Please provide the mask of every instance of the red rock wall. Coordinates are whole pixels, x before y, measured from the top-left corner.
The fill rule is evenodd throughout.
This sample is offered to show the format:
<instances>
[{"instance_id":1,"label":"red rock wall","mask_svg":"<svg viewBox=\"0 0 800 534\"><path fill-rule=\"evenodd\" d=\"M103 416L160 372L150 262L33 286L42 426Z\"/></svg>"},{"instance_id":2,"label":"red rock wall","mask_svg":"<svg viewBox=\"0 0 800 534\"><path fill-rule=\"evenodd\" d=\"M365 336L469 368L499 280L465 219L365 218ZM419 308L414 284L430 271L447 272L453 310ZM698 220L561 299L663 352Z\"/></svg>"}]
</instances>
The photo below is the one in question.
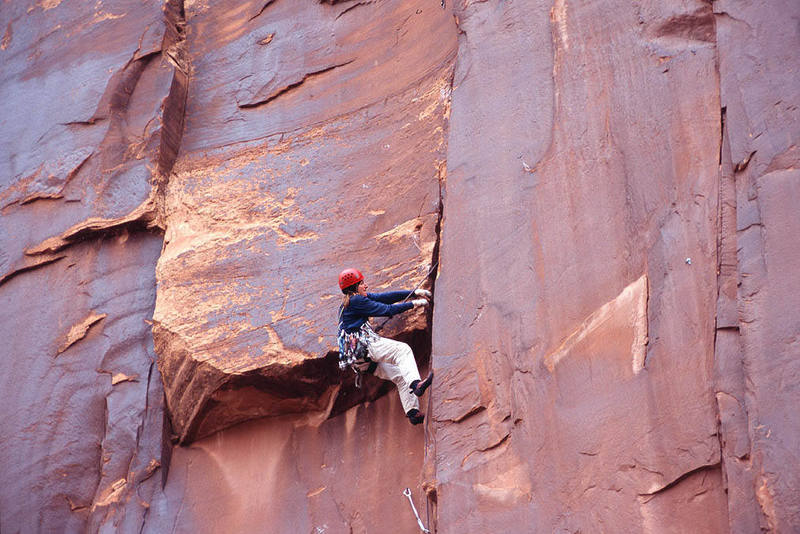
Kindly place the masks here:
<instances>
[{"instance_id":1,"label":"red rock wall","mask_svg":"<svg viewBox=\"0 0 800 534\"><path fill-rule=\"evenodd\" d=\"M0 353L4 407L0 415L0 532L417 532L417 521L402 491L408 486L425 525L435 532L792 532L800 529L800 474L796 459L800 370L798 205L799 5L795 2L489 2L387 1L97 2L4 3L0 13L0 169L0 314L6 338ZM359 391L335 364L336 272L355 261L375 288L424 286L435 290L433 311L408 313L387 323L384 333L408 341L437 378L424 403L425 428L408 425L393 389L373 378Z\"/></svg>"},{"instance_id":2,"label":"red rock wall","mask_svg":"<svg viewBox=\"0 0 800 534\"><path fill-rule=\"evenodd\" d=\"M662 531L674 524L678 508L684 525L703 524L699 531L718 532L728 528L713 391L713 366L719 137L719 97L711 6L699 2L689 7L657 3L634 6L626 2L583 5L558 2L531 10L525 25L517 4L471 4L458 11L462 42L454 84L441 254L433 329L433 355L440 379L433 397L438 524L443 531L512 531L521 521L534 532L600 530ZM496 142L477 154L471 147L475 132ZM473 39L486 45L472 49L462 44ZM500 90L488 91L488 80L498 81Z\"/></svg>"},{"instance_id":3,"label":"red rock wall","mask_svg":"<svg viewBox=\"0 0 800 534\"><path fill-rule=\"evenodd\" d=\"M724 468L729 484L729 506L732 527L738 532L757 531L790 532L800 529L800 498L796 452L800 436L800 419L795 408L800 382L800 347L796 339L800 326L800 281L793 274L799 264L797 203L800 199L798 140L800 136L800 86L797 82L800 60L795 52L800 36L796 22L800 5L771 6L727 1L714 4L717 23L721 101L724 111L721 191L725 199L726 225L722 225L720 239L727 245L720 255L720 290L717 326L717 397L720 417ZM732 263L737 267L738 287L734 288Z\"/></svg>"},{"instance_id":4,"label":"red rock wall","mask_svg":"<svg viewBox=\"0 0 800 534\"><path fill-rule=\"evenodd\" d=\"M320 369L315 359L333 349L338 288L330 282L341 267L354 261L352 250L365 271L373 274L373 286L415 287L428 274L435 246L446 143L447 118L456 41L450 15L420 2L362 6L250 2L233 11L226 5L196 4L187 9L187 51L193 63L186 115L187 127L174 171L165 190L165 246L157 268L159 284L154 333L174 429L182 441L191 441L252 417L327 411L336 397L333 368ZM419 315L408 331L425 329L425 317ZM425 37L437 30L438 46L432 49Z\"/></svg>"},{"instance_id":5,"label":"red rock wall","mask_svg":"<svg viewBox=\"0 0 800 534\"><path fill-rule=\"evenodd\" d=\"M170 171L182 139L186 78L181 52L181 6L176 3L111 2L4 2L0 11L2 72L0 84L0 170L0 288L3 340L0 356L4 403L0 426L0 472L6 487L0 496L0 532L67 532L98 531L105 524L131 533L141 528L152 493L159 487L164 427L163 387L156 367L151 326L156 295L155 263L160 256L163 238L158 227L157 191Z\"/></svg>"}]
</instances>

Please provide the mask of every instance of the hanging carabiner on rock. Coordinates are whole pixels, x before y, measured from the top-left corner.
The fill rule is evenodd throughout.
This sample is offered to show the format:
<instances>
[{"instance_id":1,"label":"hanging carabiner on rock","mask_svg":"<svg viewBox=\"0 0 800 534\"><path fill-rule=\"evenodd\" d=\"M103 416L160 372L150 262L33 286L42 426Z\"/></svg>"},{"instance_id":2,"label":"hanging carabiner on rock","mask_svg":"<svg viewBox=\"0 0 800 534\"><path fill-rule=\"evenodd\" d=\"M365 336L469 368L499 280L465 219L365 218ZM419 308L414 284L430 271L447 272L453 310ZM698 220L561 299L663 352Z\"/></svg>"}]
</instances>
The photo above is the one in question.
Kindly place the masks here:
<instances>
[{"instance_id":1,"label":"hanging carabiner on rock","mask_svg":"<svg viewBox=\"0 0 800 534\"><path fill-rule=\"evenodd\" d=\"M410 488L406 488L402 494L407 497L411 505L413 511L418 523L419 528L426 534L430 534L430 531L426 528L422 522L415 506L412 499Z\"/></svg>"}]
</instances>

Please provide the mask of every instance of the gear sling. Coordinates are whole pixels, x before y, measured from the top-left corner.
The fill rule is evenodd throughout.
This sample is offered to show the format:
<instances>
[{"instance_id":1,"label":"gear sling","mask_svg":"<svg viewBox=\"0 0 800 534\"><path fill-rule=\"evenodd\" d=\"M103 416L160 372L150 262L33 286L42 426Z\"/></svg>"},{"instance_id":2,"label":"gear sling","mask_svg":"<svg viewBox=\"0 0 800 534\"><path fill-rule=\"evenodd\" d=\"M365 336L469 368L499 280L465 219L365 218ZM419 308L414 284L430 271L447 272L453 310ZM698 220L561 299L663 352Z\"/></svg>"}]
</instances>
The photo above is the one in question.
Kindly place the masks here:
<instances>
[{"instance_id":1,"label":"gear sling","mask_svg":"<svg viewBox=\"0 0 800 534\"><path fill-rule=\"evenodd\" d=\"M370 358L368 354L370 339L377 336L371 328L368 322L363 323L356 332L348 333L344 328L342 317L344 307L342 304L339 311L339 332L337 341L339 349L339 367L343 370L349 367L353 370L356 375L355 380L356 387L360 388L362 375L365 373L373 373L377 367L377 363Z\"/></svg>"}]
</instances>

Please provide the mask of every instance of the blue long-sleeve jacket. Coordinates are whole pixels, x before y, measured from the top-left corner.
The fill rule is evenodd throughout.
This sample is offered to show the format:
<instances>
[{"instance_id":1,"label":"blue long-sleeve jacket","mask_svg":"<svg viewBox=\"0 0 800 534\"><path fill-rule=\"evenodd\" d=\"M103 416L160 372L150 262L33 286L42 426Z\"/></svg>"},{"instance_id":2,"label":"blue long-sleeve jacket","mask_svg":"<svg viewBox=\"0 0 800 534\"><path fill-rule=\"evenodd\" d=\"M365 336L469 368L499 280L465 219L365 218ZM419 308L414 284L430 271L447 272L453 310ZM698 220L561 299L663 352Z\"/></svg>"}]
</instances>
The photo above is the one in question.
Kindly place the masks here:
<instances>
[{"instance_id":1,"label":"blue long-sleeve jacket","mask_svg":"<svg viewBox=\"0 0 800 534\"><path fill-rule=\"evenodd\" d=\"M413 292L408 290L402 290L379 293L367 293L366 297L357 294L351 295L348 306L341 311L340 325L349 333L356 331L371 317L385 316L389 317L413 308L413 304L409 301L395 304L409 296Z\"/></svg>"}]
</instances>

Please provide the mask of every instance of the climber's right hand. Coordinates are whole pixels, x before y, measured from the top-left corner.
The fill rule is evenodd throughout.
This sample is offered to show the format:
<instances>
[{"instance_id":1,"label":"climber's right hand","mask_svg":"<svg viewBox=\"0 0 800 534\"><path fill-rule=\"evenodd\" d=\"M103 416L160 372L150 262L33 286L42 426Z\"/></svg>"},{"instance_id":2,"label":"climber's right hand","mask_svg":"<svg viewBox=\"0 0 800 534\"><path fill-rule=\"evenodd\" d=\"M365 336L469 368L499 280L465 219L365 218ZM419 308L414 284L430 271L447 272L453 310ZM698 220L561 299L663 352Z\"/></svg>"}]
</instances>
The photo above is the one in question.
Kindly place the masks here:
<instances>
[{"instance_id":1,"label":"climber's right hand","mask_svg":"<svg viewBox=\"0 0 800 534\"><path fill-rule=\"evenodd\" d=\"M428 301L425 299L416 299L411 301L415 308L417 307L426 306L428 305Z\"/></svg>"}]
</instances>

